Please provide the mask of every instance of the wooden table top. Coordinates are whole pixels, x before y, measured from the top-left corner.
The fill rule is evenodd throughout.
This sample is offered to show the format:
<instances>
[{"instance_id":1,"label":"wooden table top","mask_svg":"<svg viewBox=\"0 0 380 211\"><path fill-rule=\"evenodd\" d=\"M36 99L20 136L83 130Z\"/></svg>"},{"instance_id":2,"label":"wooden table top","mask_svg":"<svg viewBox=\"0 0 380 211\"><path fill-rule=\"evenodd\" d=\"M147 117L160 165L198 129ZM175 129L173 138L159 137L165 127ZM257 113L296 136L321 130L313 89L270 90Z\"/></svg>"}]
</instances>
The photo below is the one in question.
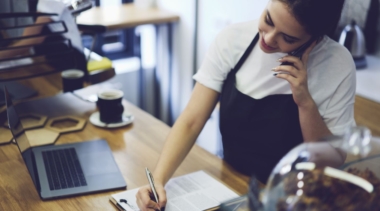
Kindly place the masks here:
<instances>
[{"instance_id":1,"label":"wooden table top","mask_svg":"<svg viewBox=\"0 0 380 211\"><path fill-rule=\"evenodd\" d=\"M144 167L154 170L155 166L160 154L165 139L171 128L159 120L128 102L124 102L126 110L131 112L135 116L135 120L132 125L116 129L105 129L97 127L88 122L82 131L64 134L59 137L56 144L72 143L87 140L102 139L106 139L112 151L117 164L120 169L129 189L137 188L143 185L147 184ZM12 144L0 145L0 210L36 210L40 211L47 210L117 210L109 200L110 195L120 191L111 191L68 198L48 201L42 201L39 196L35 188L25 165L16 145ZM247 186L249 178L238 173L232 170L225 162L196 145L195 145L185 160L177 170L174 176L178 176L197 171L203 170L219 180L240 194L245 194L247 191ZM59 83L55 82L53 76L31 79L24 84L31 85L37 89L42 96L51 96L59 92ZM74 102L68 102L72 108L80 104L80 108L70 111L77 115L88 119L89 115L96 109L94 104L82 101L79 104ZM41 112L52 112L51 115L56 115L62 112L58 109L54 109L45 102L38 106L33 108ZM43 103L46 99L42 98L38 101Z\"/></svg>"},{"instance_id":2,"label":"wooden table top","mask_svg":"<svg viewBox=\"0 0 380 211\"><path fill-rule=\"evenodd\" d=\"M77 24L96 25L101 25L106 26L108 30L113 30L133 27L145 24L158 24L163 23L176 22L180 19L178 15L174 13L157 8L143 8L135 6L133 3L129 3L118 6L110 6L96 7L82 13L77 17Z\"/></svg>"}]
</instances>

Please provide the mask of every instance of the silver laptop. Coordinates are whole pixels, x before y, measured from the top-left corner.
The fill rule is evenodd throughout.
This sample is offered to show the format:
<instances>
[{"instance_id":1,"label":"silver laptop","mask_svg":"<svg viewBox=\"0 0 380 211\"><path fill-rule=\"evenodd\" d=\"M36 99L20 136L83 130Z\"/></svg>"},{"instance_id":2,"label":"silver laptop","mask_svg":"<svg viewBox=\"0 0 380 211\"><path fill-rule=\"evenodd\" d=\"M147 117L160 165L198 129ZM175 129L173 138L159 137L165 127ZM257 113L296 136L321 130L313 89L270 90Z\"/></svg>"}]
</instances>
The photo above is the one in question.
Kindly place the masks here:
<instances>
[{"instance_id":1,"label":"silver laptop","mask_svg":"<svg viewBox=\"0 0 380 211\"><path fill-rule=\"evenodd\" d=\"M106 141L102 140L89 141L71 144L55 145L36 147L31 147L28 139L21 124L20 120L15 108L12 103L10 96L5 87L4 89L9 126L17 144L30 175L39 194L42 199L52 199L109 190L120 189L126 189L126 184L115 161L111 151Z\"/></svg>"}]
</instances>

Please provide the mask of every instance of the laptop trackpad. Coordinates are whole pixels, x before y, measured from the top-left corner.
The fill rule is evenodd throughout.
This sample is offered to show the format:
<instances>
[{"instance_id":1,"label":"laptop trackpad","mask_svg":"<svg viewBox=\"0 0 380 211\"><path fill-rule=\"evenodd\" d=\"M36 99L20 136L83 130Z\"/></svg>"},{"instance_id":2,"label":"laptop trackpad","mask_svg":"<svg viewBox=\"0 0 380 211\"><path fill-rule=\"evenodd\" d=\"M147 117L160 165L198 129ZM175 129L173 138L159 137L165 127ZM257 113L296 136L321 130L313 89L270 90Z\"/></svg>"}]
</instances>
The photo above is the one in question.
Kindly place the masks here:
<instances>
[{"instance_id":1,"label":"laptop trackpad","mask_svg":"<svg viewBox=\"0 0 380 211\"><path fill-rule=\"evenodd\" d=\"M99 152L97 153L88 153L78 154L79 159L81 163L82 168L86 176L92 176L101 174L105 174L114 173L118 172L118 168L113 158L112 154L111 154L107 152Z\"/></svg>"}]
</instances>

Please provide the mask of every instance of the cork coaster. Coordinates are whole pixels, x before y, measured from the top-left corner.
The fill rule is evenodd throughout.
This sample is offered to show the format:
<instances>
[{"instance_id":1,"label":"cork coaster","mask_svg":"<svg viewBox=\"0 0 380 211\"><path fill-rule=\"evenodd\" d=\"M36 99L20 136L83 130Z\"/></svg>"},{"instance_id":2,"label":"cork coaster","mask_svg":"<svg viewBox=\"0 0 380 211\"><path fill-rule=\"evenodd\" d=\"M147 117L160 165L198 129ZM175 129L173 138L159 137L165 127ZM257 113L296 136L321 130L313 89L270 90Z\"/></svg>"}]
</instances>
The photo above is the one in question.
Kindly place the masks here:
<instances>
[{"instance_id":1,"label":"cork coaster","mask_svg":"<svg viewBox=\"0 0 380 211\"><path fill-rule=\"evenodd\" d=\"M29 130L25 131L25 132L28 139L31 147L33 147L45 145L54 144L58 138L60 134L59 133L48 129L42 128L40 129Z\"/></svg>"},{"instance_id":2,"label":"cork coaster","mask_svg":"<svg viewBox=\"0 0 380 211\"><path fill-rule=\"evenodd\" d=\"M53 131L60 133L66 133L70 132L79 131L83 129L86 123L86 120L75 116L62 116L60 117L50 118L47 123L45 127L46 128Z\"/></svg>"}]
</instances>

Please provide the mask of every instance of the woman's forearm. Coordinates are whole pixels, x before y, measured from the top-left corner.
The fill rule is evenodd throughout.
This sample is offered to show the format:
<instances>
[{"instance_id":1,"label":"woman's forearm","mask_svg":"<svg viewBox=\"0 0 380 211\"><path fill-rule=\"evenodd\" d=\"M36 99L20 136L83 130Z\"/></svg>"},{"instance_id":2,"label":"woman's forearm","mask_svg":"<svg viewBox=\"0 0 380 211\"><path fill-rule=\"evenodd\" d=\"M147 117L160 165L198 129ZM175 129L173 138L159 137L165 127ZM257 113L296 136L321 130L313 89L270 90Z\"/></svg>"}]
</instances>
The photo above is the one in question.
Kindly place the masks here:
<instances>
[{"instance_id":1,"label":"woman's forearm","mask_svg":"<svg viewBox=\"0 0 380 211\"><path fill-rule=\"evenodd\" d=\"M299 108L298 106L300 123L304 142L309 142L316 141L321 138L326 136L333 135L327 127L320 114L318 110L318 108L314 101L311 99L309 103L307 105L300 107Z\"/></svg>"},{"instance_id":2,"label":"woman's forearm","mask_svg":"<svg viewBox=\"0 0 380 211\"><path fill-rule=\"evenodd\" d=\"M166 141L155 170L154 174L155 180L161 182L159 183L165 184L170 178L189 152L193 146L203 126L199 125L197 127L188 125L184 120L180 117L174 125Z\"/></svg>"},{"instance_id":3,"label":"woman's forearm","mask_svg":"<svg viewBox=\"0 0 380 211\"><path fill-rule=\"evenodd\" d=\"M190 151L203 127L209 118L217 102L219 93L204 86L198 83L197 83L194 88L191 98L187 106L175 123L168 136L159 159L154 172L155 181L162 183L164 185L170 178L189 152Z\"/></svg>"}]
</instances>

